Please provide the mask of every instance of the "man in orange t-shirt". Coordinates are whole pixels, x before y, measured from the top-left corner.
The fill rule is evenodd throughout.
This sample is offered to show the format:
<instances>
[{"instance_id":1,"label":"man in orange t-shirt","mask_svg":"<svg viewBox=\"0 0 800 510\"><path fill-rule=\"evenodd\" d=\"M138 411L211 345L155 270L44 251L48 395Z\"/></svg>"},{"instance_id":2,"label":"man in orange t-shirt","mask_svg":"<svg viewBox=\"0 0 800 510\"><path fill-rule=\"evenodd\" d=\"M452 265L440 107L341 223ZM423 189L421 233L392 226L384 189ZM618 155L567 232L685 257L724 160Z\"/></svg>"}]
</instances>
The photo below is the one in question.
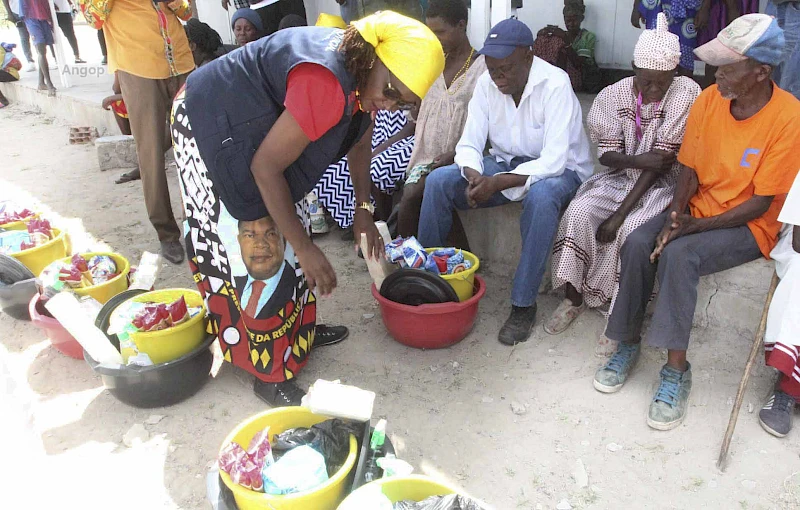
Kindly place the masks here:
<instances>
[{"instance_id":1,"label":"man in orange t-shirt","mask_svg":"<svg viewBox=\"0 0 800 510\"><path fill-rule=\"evenodd\" d=\"M619 342L615 355L595 374L594 387L604 393L619 391L639 356L644 311L658 278L659 289L647 343L668 351L668 360L660 372L660 383L649 408L648 425L661 431L678 427L685 415L691 386L691 368L686 356L697 299L699 277L728 269L770 254L780 229L778 214L800 166L800 102L771 81L771 70L780 63L785 37L773 18L762 14L751 14L740 17L719 33L716 39L694 50L697 56L710 65L717 66L717 85L707 88L692 105L679 158L683 169L670 208L631 233L622 248L620 286L605 336Z\"/></svg>"}]
</instances>

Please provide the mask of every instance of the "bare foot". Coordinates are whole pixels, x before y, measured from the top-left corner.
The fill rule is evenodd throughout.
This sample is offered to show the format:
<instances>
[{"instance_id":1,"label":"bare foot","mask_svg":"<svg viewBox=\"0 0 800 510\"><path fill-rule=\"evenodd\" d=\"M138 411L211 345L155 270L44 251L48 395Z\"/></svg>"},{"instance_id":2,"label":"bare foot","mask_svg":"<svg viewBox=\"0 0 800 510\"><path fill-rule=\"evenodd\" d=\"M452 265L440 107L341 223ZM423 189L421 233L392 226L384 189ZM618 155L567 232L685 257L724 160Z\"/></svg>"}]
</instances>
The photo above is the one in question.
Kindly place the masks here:
<instances>
[{"instance_id":1,"label":"bare foot","mask_svg":"<svg viewBox=\"0 0 800 510\"><path fill-rule=\"evenodd\" d=\"M598 339L595 351L595 356L602 358L610 357L616 350L618 343L617 341L610 339L603 334Z\"/></svg>"},{"instance_id":2,"label":"bare foot","mask_svg":"<svg viewBox=\"0 0 800 510\"><path fill-rule=\"evenodd\" d=\"M44 91L48 90L48 87L44 83L40 83L38 86L38 90L40 91Z\"/></svg>"},{"instance_id":3,"label":"bare foot","mask_svg":"<svg viewBox=\"0 0 800 510\"><path fill-rule=\"evenodd\" d=\"M47 90L48 90L48 96L51 97L55 97L56 95L57 90L54 86L50 86Z\"/></svg>"}]
</instances>

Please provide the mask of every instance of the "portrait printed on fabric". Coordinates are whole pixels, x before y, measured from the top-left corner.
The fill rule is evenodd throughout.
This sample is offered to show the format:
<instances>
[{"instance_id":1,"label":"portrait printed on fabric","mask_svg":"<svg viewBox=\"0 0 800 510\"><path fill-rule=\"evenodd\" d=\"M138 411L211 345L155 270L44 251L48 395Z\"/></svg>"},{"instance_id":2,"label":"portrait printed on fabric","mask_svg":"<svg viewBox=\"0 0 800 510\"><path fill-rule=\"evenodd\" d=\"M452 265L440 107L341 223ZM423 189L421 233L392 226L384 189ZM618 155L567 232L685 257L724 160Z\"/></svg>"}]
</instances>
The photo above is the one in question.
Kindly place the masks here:
<instances>
[{"instance_id":1,"label":"portrait printed on fabric","mask_svg":"<svg viewBox=\"0 0 800 510\"><path fill-rule=\"evenodd\" d=\"M173 106L172 135L185 214L184 230L188 260L196 285L206 301L209 332L217 336L225 360L267 382L281 382L292 378L304 366L313 343L316 318L316 303L314 294L309 289L293 250L270 217L240 223L232 216L217 195L190 128L181 93ZM310 225L306 201L300 201L295 211L308 231Z\"/></svg>"}]
</instances>

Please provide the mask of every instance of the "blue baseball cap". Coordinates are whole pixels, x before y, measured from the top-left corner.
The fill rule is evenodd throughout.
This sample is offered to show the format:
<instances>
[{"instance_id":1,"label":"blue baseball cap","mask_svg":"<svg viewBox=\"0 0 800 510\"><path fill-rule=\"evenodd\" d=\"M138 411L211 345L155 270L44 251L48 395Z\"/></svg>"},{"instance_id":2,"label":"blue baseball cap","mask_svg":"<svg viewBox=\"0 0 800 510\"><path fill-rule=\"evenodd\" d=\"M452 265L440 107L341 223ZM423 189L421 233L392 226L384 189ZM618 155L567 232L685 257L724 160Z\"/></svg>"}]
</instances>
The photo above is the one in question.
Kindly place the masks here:
<instances>
[{"instance_id":1,"label":"blue baseball cap","mask_svg":"<svg viewBox=\"0 0 800 510\"><path fill-rule=\"evenodd\" d=\"M526 24L516 19L511 18L502 21L496 24L490 31L484 43L483 48L477 53L492 58L501 59L507 58L517 47L531 47L534 43L534 38L532 33Z\"/></svg>"},{"instance_id":2,"label":"blue baseball cap","mask_svg":"<svg viewBox=\"0 0 800 510\"><path fill-rule=\"evenodd\" d=\"M717 67L736 63L750 58L760 63L775 66L782 62L785 43L784 33L773 16L755 13L739 17L718 33L716 38L694 50L697 57L708 64Z\"/></svg>"}]
</instances>

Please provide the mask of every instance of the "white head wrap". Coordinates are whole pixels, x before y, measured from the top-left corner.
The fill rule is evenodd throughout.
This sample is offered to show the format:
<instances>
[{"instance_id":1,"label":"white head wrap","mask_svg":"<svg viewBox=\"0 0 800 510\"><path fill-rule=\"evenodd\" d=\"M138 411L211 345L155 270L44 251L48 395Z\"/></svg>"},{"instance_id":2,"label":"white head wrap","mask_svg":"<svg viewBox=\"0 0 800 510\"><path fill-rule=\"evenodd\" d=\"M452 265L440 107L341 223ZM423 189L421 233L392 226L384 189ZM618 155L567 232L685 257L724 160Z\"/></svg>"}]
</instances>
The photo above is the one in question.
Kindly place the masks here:
<instances>
[{"instance_id":1,"label":"white head wrap","mask_svg":"<svg viewBox=\"0 0 800 510\"><path fill-rule=\"evenodd\" d=\"M666 16L662 13L657 14L657 22L655 30L645 30L640 36L634 50L634 63L637 68L661 71L669 71L674 69L678 66L681 55L679 37L669 32Z\"/></svg>"}]
</instances>

